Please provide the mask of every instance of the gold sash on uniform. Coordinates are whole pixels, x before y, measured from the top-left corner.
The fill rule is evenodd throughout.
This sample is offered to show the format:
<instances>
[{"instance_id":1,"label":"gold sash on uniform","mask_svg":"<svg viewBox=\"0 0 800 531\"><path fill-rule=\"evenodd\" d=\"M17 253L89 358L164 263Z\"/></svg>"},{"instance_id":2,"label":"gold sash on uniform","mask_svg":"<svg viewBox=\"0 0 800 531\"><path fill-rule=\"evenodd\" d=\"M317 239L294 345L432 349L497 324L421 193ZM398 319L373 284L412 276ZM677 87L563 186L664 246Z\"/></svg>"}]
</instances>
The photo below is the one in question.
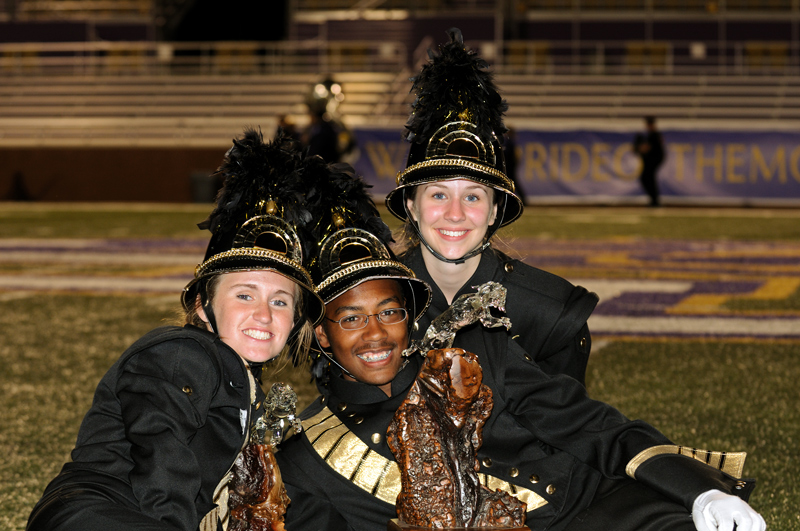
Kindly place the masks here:
<instances>
[{"instance_id":1,"label":"gold sash on uniform","mask_svg":"<svg viewBox=\"0 0 800 531\"><path fill-rule=\"evenodd\" d=\"M381 500L394 505L401 488L401 476L398 464L373 451L356 435L347 428L326 406L317 414L311 418L303 421L303 431L315 450L326 463L334 470L362 489ZM536 493L492 476L479 474L480 482L492 490L500 489L526 503L528 512L548 504L546 500Z\"/></svg>"}]
</instances>

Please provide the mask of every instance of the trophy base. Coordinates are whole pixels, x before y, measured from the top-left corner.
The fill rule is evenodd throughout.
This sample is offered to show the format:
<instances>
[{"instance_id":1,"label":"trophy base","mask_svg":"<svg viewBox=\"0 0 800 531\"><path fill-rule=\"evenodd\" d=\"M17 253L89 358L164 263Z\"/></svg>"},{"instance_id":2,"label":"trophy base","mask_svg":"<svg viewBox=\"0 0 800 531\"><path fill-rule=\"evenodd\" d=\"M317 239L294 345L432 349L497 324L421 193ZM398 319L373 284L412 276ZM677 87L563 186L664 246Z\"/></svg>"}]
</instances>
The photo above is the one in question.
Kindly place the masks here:
<instances>
[{"instance_id":1,"label":"trophy base","mask_svg":"<svg viewBox=\"0 0 800 531\"><path fill-rule=\"evenodd\" d=\"M454 527L437 529L437 531L530 531L530 528L526 526L520 527ZM422 527L406 524L396 519L391 519L388 524L388 531L429 531L433 528Z\"/></svg>"}]
</instances>

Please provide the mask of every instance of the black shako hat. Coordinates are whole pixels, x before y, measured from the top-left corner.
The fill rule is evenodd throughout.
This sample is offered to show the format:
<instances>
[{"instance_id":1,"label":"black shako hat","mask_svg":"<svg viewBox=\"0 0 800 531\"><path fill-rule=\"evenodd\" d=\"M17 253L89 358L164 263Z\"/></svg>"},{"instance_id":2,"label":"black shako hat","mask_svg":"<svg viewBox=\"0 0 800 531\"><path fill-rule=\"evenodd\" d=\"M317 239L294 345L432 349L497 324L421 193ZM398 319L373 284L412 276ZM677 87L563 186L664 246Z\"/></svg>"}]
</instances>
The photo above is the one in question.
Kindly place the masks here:
<instances>
[{"instance_id":1,"label":"black shako hat","mask_svg":"<svg viewBox=\"0 0 800 531\"><path fill-rule=\"evenodd\" d=\"M439 46L438 54L429 49L430 60L413 79L412 91L417 94L406 126L405 139L411 143L406 168L398 173L396 180L397 187L386 196L386 204L390 212L401 220L409 220L409 215L406 209L406 190L419 185L441 181L467 179L489 187L500 193L498 204L498 218L487 234L487 239L500 227L511 223L522 214L523 203L515 193L513 181L507 177L501 139L507 130L502 122L507 105L498 92L487 64L476 52L465 47L461 31L455 27L448 30L449 42Z\"/></svg>"},{"instance_id":2,"label":"black shako hat","mask_svg":"<svg viewBox=\"0 0 800 531\"><path fill-rule=\"evenodd\" d=\"M388 246L392 240L390 228L383 222L367 190L368 186L349 164L331 164L331 171L327 177L309 184L309 191L306 198L311 209L315 214L315 225L312 238L319 244L317 253L309 257L305 264L312 276L318 294L327 304L354 287L371 280L392 279L400 283L410 315L407 324L410 328L423 315L430 303L431 291L427 283L415 277L414 272L397 260ZM311 376L319 381L326 381L330 364L338 366L341 371L357 379L320 346L319 350L312 348L308 356L312 359Z\"/></svg>"},{"instance_id":3,"label":"black shako hat","mask_svg":"<svg viewBox=\"0 0 800 531\"><path fill-rule=\"evenodd\" d=\"M389 247L392 241L391 230L380 217L373 201L367 191L368 186L349 164L330 164L330 172L314 183L308 183L306 200L316 219L312 237L318 244L318 251L305 262L316 286L317 293L326 304L349 290L368 280L383 279L394 279L400 281L405 293L412 323L422 316L430 303L431 293L428 284L417 278L413 271L397 260Z\"/></svg>"},{"instance_id":4,"label":"black shako hat","mask_svg":"<svg viewBox=\"0 0 800 531\"><path fill-rule=\"evenodd\" d=\"M242 137L234 140L222 163L213 176L224 180L214 209L206 220L198 224L198 228L210 230L212 234L204 259L196 268L194 277L183 290L182 303L186 310L194 305L199 293L205 305L207 299L206 282L212 276L221 273L256 270L270 270L296 282L305 293L303 315L315 326L324 317L324 304L315 293L310 275L302 265L304 258L314 251L313 242L299 236L307 230L306 225L312 218L304 202L305 184L309 173L325 170L325 166L317 163L318 157L305 157L296 142L279 134L272 142L264 143L261 131L246 129Z\"/></svg>"}]
</instances>

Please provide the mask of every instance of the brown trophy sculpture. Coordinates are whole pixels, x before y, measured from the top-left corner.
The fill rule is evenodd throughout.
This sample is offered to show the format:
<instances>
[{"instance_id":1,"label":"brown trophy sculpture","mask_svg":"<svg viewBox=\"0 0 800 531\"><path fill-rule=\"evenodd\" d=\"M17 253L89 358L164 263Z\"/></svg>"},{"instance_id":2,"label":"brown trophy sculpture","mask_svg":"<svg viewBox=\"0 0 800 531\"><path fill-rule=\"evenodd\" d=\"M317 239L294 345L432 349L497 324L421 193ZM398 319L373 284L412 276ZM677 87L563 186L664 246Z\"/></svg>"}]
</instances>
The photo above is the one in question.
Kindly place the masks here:
<instances>
[{"instance_id":1,"label":"brown trophy sculpture","mask_svg":"<svg viewBox=\"0 0 800 531\"><path fill-rule=\"evenodd\" d=\"M284 531L283 517L290 500L286 492L274 454L276 446L283 438L287 430L292 427L298 432L303 429L299 419L295 416L297 397L291 386L281 383L274 383L265 401L265 414L254 423L249 442L244 448L235 461L229 486L228 502L229 520L227 530L232 531Z\"/></svg>"},{"instance_id":2,"label":"brown trophy sculpture","mask_svg":"<svg viewBox=\"0 0 800 531\"><path fill-rule=\"evenodd\" d=\"M501 285L491 282L478 287L478 293L459 297L448 310L434 320L422 341L414 343L407 353L424 352L426 359L406 399L398 409L387 432L387 442L397 461L401 475L401 490L396 503L398 519L390 521L388 530L459 529L502 529L529 530L524 526L526 504L500 489L493 491L479 483L477 452L482 442L482 429L492 410L492 392L482 381L482 369L475 354L460 349L450 348L457 330L480 320L486 326L510 326L508 319L490 316L489 306L504 311L505 289Z\"/></svg>"}]
</instances>

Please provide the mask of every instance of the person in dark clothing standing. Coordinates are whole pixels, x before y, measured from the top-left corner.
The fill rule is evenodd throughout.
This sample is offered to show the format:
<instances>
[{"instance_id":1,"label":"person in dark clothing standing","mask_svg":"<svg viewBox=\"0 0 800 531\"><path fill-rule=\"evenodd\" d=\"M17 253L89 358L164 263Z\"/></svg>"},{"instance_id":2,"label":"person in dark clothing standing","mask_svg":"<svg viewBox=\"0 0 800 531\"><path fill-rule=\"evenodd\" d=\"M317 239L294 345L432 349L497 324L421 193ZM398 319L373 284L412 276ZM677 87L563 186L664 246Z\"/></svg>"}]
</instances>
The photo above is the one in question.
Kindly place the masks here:
<instances>
[{"instance_id":1,"label":"person in dark clothing standing","mask_svg":"<svg viewBox=\"0 0 800 531\"><path fill-rule=\"evenodd\" d=\"M656 126L656 118L653 116L645 116L646 134L637 134L634 140L634 150L640 157L642 161L642 166L639 179L645 192L650 198L650 206L660 206L660 193L657 178L657 173L665 158L665 151L662 137Z\"/></svg>"},{"instance_id":2,"label":"person in dark clothing standing","mask_svg":"<svg viewBox=\"0 0 800 531\"><path fill-rule=\"evenodd\" d=\"M323 113L311 112L309 115L310 121L308 126L301 138L310 155L317 155L323 158L327 163L335 163L340 161L341 154L339 148L339 136L335 126L331 120Z\"/></svg>"}]
</instances>

